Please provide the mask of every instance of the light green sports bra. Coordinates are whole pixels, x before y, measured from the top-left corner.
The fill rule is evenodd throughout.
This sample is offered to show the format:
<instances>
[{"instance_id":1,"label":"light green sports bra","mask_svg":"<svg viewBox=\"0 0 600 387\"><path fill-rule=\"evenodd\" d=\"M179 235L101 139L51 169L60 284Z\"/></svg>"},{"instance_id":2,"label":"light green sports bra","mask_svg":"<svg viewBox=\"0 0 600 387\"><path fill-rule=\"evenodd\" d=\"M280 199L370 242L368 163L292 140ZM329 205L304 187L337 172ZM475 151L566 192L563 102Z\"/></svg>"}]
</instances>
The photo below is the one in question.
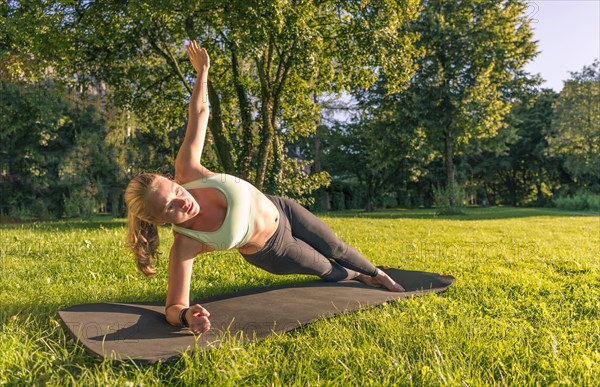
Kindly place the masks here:
<instances>
[{"instance_id":1,"label":"light green sports bra","mask_svg":"<svg viewBox=\"0 0 600 387\"><path fill-rule=\"evenodd\" d=\"M207 245L216 250L227 250L240 247L246 244L253 234L255 226L256 206L256 195L252 185L244 180L228 174L217 174L191 181L182 185L185 189L208 188L217 188L225 195L227 202L227 209L224 221L220 228L213 232L205 232L179 227L173 224L173 230Z\"/></svg>"}]
</instances>

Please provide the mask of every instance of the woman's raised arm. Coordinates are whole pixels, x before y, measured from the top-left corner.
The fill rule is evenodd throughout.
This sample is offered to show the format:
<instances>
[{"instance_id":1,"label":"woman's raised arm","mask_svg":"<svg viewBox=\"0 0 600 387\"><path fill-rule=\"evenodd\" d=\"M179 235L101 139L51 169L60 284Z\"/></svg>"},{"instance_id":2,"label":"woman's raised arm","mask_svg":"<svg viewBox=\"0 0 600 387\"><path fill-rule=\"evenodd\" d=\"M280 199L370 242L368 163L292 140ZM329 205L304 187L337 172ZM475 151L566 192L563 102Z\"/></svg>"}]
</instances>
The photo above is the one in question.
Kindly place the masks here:
<instances>
[{"instance_id":1,"label":"woman's raised arm","mask_svg":"<svg viewBox=\"0 0 600 387\"><path fill-rule=\"evenodd\" d=\"M206 133L209 114L207 84L210 61L208 54L205 49L200 47L196 41L192 40L186 47L189 55L190 61L197 73L197 77L190 101L187 127L185 137L177 155L175 163L175 179L181 182L185 182L191 180L204 176L211 173L201 165L201 159Z\"/></svg>"}]
</instances>

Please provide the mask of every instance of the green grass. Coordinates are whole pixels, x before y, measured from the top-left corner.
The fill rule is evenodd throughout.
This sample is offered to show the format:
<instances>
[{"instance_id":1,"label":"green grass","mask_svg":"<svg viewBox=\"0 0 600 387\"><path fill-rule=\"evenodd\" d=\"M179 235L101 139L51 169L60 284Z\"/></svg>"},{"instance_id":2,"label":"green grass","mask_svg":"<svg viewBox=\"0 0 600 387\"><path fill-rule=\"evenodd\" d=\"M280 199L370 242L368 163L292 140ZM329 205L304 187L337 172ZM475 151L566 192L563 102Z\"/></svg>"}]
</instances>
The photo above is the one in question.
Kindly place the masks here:
<instances>
[{"instance_id":1,"label":"green grass","mask_svg":"<svg viewBox=\"0 0 600 387\"><path fill-rule=\"evenodd\" d=\"M0 226L0 384L158 385L163 384L236 385L550 385L594 385L600 378L600 217L554 210L500 208L468 208L465 216L436 218L430 210L387 210L370 214L359 212L321 214L322 218L342 237L377 264L452 274L458 281L443 294L394 302L335 318L318 321L292 332L246 346L232 340L219 349L185 355L178 362L145 366L95 360L65 334L57 320L57 310L73 304L107 301L164 300L166 288L166 258L159 263L159 274L150 280L141 277L124 247L125 221L98 218L91 222L69 221ZM248 265L236 252L222 252L196 259L191 297L202 297L252 287L308 279L301 276L274 276ZM167 252L172 237L168 228L162 228L163 251Z\"/></svg>"}]
</instances>

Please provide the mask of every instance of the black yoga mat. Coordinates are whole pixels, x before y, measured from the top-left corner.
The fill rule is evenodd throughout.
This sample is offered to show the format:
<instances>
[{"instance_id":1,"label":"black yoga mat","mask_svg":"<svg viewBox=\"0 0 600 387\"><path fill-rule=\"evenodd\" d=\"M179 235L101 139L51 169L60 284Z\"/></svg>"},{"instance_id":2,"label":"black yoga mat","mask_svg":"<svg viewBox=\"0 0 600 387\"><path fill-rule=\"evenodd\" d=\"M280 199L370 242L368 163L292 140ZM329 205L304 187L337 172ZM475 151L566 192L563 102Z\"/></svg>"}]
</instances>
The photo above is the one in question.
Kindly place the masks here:
<instances>
[{"instance_id":1,"label":"black yoga mat","mask_svg":"<svg viewBox=\"0 0 600 387\"><path fill-rule=\"evenodd\" d=\"M221 342L229 336L248 342L262 339L268 336L295 329L311 321L354 311L362 307L376 305L392 300L444 291L454 282L454 277L425 272L382 268L407 290L401 293L390 292L382 288L373 288L355 281L330 282L316 281L297 283L265 288L257 288L225 295L196 300L192 302L203 305L211 314L211 330L199 336L194 335L186 329L172 326L166 322L164 314L164 302L142 303L102 303L74 305L58 313L62 323L66 330L93 355L116 360L130 359L140 363L174 360L181 356L182 352L218 347Z\"/></svg>"}]
</instances>

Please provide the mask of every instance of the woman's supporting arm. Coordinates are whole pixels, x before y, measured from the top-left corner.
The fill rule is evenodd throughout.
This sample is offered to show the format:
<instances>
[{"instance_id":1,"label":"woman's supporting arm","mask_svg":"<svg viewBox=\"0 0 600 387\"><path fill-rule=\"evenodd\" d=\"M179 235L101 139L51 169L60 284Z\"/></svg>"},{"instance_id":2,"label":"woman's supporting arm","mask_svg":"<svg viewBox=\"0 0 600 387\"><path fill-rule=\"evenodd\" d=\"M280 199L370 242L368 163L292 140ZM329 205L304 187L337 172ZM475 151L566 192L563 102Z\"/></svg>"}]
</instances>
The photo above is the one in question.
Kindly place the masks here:
<instances>
[{"instance_id":1,"label":"woman's supporting arm","mask_svg":"<svg viewBox=\"0 0 600 387\"><path fill-rule=\"evenodd\" d=\"M176 180L181 181L188 181L206 175L208 171L201 164L201 158L206 134L209 112L207 86L208 76L210 61L208 54L204 48L199 47L198 43L192 40L187 47L186 47L192 64L197 73L197 77L188 108L188 120L185 137L177 155L175 163Z\"/></svg>"},{"instance_id":2,"label":"woman's supporting arm","mask_svg":"<svg viewBox=\"0 0 600 387\"><path fill-rule=\"evenodd\" d=\"M210 329L210 322L208 318L211 314L199 304L189 305L190 284L194 259L198 252L198 243L187 239L180 235L175 235L175 241L170 251L169 262L168 285L165 309L166 321L173 325L178 326L182 325L181 314L182 310L187 309L185 312L185 319L191 332L197 334L204 333ZM208 252L213 250L207 246L203 246L200 252Z\"/></svg>"}]
</instances>

